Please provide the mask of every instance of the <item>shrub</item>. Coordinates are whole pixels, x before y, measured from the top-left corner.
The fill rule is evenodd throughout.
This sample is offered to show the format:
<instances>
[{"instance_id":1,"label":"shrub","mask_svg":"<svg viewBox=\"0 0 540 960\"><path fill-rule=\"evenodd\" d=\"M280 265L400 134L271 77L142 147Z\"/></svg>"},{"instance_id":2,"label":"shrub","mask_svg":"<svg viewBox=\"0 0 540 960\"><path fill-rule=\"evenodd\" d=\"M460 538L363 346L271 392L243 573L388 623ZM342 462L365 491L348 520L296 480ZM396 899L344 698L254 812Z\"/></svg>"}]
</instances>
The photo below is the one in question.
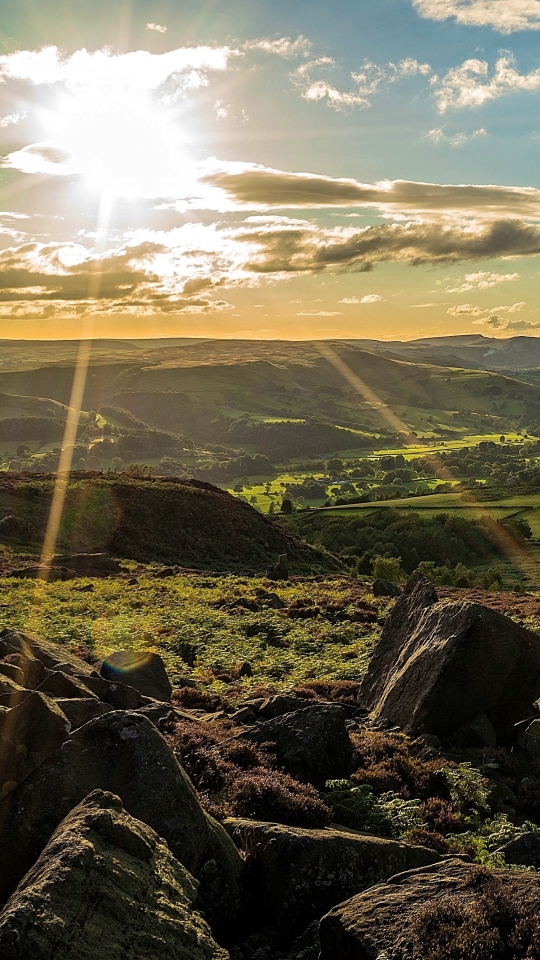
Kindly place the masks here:
<instances>
[{"instance_id":1,"label":"shrub","mask_svg":"<svg viewBox=\"0 0 540 960\"><path fill-rule=\"evenodd\" d=\"M423 801L435 796L447 801L451 799L446 777L442 771L449 764L445 761L424 756L421 748L416 748L404 734L365 730L352 736L354 749L352 769L356 768L351 778L355 784L366 784L372 787L375 793L394 791L404 799L416 797Z\"/></svg>"},{"instance_id":2,"label":"shrub","mask_svg":"<svg viewBox=\"0 0 540 960\"><path fill-rule=\"evenodd\" d=\"M171 698L173 703L186 709L203 710L210 712L214 712L221 708L221 701L219 697L210 694L198 688L190 687L183 687L174 691Z\"/></svg>"},{"instance_id":3,"label":"shrub","mask_svg":"<svg viewBox=\"0 0 540 960\"><path fill-rule=\"evenodd\" d=\"M243 774L233 785L230 792L230 802L232 811L235 816L246 817L268 821L275 821L293 826L300 826L313 828L326 826L330 821L330 811L321 800L315 788L297 782L287 774L262 769Z\"/></svg>"}]
</instances>

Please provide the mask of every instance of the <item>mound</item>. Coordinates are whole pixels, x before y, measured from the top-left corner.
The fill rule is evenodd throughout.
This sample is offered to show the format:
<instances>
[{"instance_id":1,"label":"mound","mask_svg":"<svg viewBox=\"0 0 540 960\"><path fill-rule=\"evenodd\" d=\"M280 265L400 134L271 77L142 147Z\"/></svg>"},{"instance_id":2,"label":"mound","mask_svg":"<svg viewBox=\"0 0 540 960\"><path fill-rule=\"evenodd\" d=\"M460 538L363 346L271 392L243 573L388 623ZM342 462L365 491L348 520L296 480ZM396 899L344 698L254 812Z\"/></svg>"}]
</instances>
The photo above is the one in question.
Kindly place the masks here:
<instances>
[{"instance_id":1,"label":"mound","mask_svg":"<svg viewBox=\"0 0 540 960\"><path fill-rule=\"evenodd\" d=\"M293 570L304 571L338 566L338 562L326 561L312 548L282 529L279 523L260 514L246 503L207 483L169 478L141 479L124 476L105 477L81 473L73 474L68 488L58 545L61 551L105 551L115 556L144 563L157 562L201 569L262 571L282 554L287 554ZM54 483L53 477L35 479L22 476L1 476L0 495L5 522L0 522L0 541L28 550L39 551L44 537Z\"/></svg>"}]
</instances>

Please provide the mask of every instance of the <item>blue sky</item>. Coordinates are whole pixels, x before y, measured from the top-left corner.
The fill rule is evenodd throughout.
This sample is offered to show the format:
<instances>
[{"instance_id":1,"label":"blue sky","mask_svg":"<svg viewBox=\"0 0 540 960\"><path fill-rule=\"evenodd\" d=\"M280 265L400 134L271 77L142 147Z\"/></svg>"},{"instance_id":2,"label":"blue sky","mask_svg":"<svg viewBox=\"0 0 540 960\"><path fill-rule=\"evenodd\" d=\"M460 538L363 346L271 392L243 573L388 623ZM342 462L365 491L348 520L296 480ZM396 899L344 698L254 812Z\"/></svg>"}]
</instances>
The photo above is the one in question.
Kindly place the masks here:
<instances>
[{"instance_id":1,"label":"blue sky","mask_svg":"<svg viewBox=\"0 0 540 960\"><path fill-rule=\"evenodd\" d=\"M332 4L309 0L231 0L171 3L28 0L0 3L0 199L0 335L7 337L137 336L374 337L385 339L464 333L505 336L540 332L538 281L540 242L540 117L540 0L337 0Z\"/></svg>"}]
</instances>

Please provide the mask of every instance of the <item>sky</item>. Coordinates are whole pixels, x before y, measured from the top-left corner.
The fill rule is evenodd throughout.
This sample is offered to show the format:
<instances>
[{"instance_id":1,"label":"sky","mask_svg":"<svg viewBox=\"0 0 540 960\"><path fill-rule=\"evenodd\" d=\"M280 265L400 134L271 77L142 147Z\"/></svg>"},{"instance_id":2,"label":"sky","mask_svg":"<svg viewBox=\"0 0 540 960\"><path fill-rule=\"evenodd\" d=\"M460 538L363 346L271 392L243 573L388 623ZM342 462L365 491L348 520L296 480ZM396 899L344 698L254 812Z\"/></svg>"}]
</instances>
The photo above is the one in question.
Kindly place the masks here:
<instances>
[{"instance_id":1,"label":"sky","mask_svg":"<svg viewBox=\"0 0 540 960\"><path fill-rule=\"evenodd\" d=\"M174 336L279 339L367 338L384 340L467 334L501 337L540 334L540 0L247 0L0 0L0 337L19 339Z\"/></svg>"}]
</instances>

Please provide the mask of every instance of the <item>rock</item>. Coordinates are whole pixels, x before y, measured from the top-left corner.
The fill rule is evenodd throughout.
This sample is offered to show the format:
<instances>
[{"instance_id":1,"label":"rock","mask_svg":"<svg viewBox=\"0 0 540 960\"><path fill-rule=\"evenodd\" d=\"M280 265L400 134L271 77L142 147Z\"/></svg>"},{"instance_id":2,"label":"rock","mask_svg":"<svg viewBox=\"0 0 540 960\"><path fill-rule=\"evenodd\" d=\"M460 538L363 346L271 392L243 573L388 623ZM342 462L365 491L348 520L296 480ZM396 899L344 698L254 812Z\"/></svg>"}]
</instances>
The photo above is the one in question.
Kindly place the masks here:
<instances>
[{"instance_id":1,"label":"rock","mask_svg":"<svg viewBox=\"0 0 540 960\"><path fill-rule=\"evenodd\" d=\"M121 573L121 568L118 562L104 553L89 554L81 553L82 554L58 555L54 557L50 565L48 577L49 581L74 579L80 577L104 577ZM10 576L21 579L38 579L43 577L43 567L39 565L31 565L10 571Z\"/></svg>"},{"instance_id":2,"label":"rock","mask_svg":"<svg viewBox=\"0 0 540 960\"><path fill-rule=\"evenodd\" d=\"M295 695L278 694L263 701L258 710L258 716L267 719L272 719L287 713L293 712L305 705L305 701L301 701Z\"/></svg>"},{"instance_id":3,"label":"rock","mask_svg":"<svg viewBox=\"0 0 540 960\"><path fill-rule=\"evenodd\" d=\"M344 713L339 705L314 704L264 722L240 734L243 738L259 744L268 743L275 744L275 751L278 764L296 779L305 783L311 783L318 787L323 787L328 779L340 779L348 776L352 753L352 746L345 724Z\"/></svg>"},{"instance_id":4,"label":"rock","mask_svg":"<svg viewBox=\"0 0 540 960\"><path fill-rule=\"evenodd\" d=\"M333 908L321 921L319 930L321 947L320 960L373 960L384 957L410 957L418 955L411 951L411 924L419 908L439 903L448 905L451 895L458 895L461 903L474 902L482 888L482 883L469 882L478 874L478 867L455 858L435 865L399 874L386 883L374 887ZM522 897L537 903L540 892L540 877L531 874L505 870L496 870L491 873L501 884L504 891L516 898ZM435 926L432 934L434 953L437 945L437 931ZM451 955L441 951L440 957Z\"/></svg>"},{"instance_id":5,"label":"rock","mask_svg":"<svg viewBox=\"0 0 540 960\"><path fill-rule=\"evenodd\" d=\"M68 663L74 666L78 675L95 675L95 671L92 666L80 658L69 653L64 646L17 630L5 629L0 632L0 658L5 659L8 654L20 654L27 658L36 658L48 669L56 669L57 665Z\"/></svg>"},{"instance_id":6,"label":"rock","mask_svg":"<svg viewBox=\"0 0 540 960\"><path fill-rule=\"evenodd\" d=\"M284 609L286 605L277 593L267 591L262 588L257 588L255 591L258 600L262 601L263 605L271 608L272 609Z\"/></svg>"},{"instance_id":7,"label":"rock","mask_svg":"<svg viewBox=\"0 0 540 960\"><path fill-rule=\"evenodd\" d=\"M141 694L160 701L170 701L172 690L162 659L158 654L148 651L118 651L111 654L101 666L100 674L105 679L115 682L119 681L124 682L138 690Z\"/></svg>"},{"instance_id":8,"label":"rock","mask_svg":"<svg viewBox=\"0 0 540 960\"><path fill-rule=\"evenodd\" d=\"M29 658L20 653L14 653L8 655L0 664L0 669L4 672L2 668L9 665L16 666L22 671L23 677L22 686L28 689L36 689L46 678L49 672L40 660L33 657Z\"/></svg>"},{"instance_id":9,"label":"rock","mask_svg":"<svg viewBox=\"0 0 540 960\"><path fill-rule=\"evenodd\" d=\"M275 581L287 581L289 578L288 556L285 554L279 556L277 563L266 570L266 578Z\"/></svg>"},{"instance_id":10,"label":"rock","mask_svg":"<svg viewBox=\"0 0 540 960\"><path fill-rule=\"evenodd\" d=\"M238 678L248 677L248 678L253 676L253 669L251 665L248 661L244 661L239 665L237 674Z\"/></svg>"},{"instance_id":11,"label":"rock","mask_svg":"<svg viewBox=\"0 0 540 960\"><path fill-rule=\"evenodd\" d=\"M175 860L164 841L149 827L126 813L119 798L102 791L94 791L62 821L36 863L22 881L0 915L0 954L4 960L120 960L145 956L143 960L227 960L228 954L214 942L208 925L193 907L198 885L185 868Z\"/></svg>"},{"instance_id":12,"label":"rock","mask_svg":"<svg viewBox=\"0 0 540 960\"><path fill-rule=\"evenodd\" d=\"M75 698L79 697L85 699L90 698L97 699L96 695L91 691L87 685L83 683L75 677L69 677L64 673L57 671L53 671L49 675L40 685L38 690L46 694L51 697L62 698Z\"/></svg>"},{"instance_id":13,"label":"rock","mask_svg":"<svg viewBox=\"0 0 540 960\"><path fill-rule=\"evenodd\" d=\"M101 702L95 697L87 699L80 698L74 699L64 699L58 698L54 701L59 708L65 715L69 721L71 726L71 732L94 719L112 710L112 706Z\"/></svg>"},{"instance_id":14,"label":"rock","mask_svg":"<svg viewBox=\"0 0 540 960\"><path fill-rule=\"evenodd\" d=\"M4 699L6 699L5 705L9 706L10 705L9 701L11 697L16 698L21 692L26 693L27 691L12 679L5 675L0 675L0 702L4 702Z\"/></svg>"},{"instance_id":15,"label":"rock","mask_svg":"<svg viewBox=\"0 0 540 960\"><path fill-rule=\"evenodd\" d=\"M401 597L401 589L395 584L383 579L378 578L373 582L372 590L375 597Z\"/></svg>"},{"instance_id":16,"label":"rock","mask_svg":"<svg viewBox=\"0 0 540 960\"><path fill-rule=\"evenodd\" d=\"M256 722L257 718L254 712L248 707L242 707L232 714L230 718L233 722L242 724L251 725Z\"/></svg>"},{"instance_id":17,"label":"rock","mask_svg":"<svg viewBox=\"0 0 540 960\"><path fill-rule=\"evenodd\" d=\"M514 865L519 865L527 867L532 867L537 871L540 867L540 832L527 832L521 836L501 846L496 852L504 857L507 864Z\"/></svg>"},{"instance_id":18,"label":"rock","mask_svg":"<svg viewBox=\"0 0 540 960\"><path fill-rule=\"evenodd\" d=\"M413 735L434 734L444 741L452 737L458 729L484 715L496 731L498 745L505 745L511 741L515 723L529 714L531 704L540 696L540 636L497 612L477 604L464 601L438 603L436 592L428 581L413 574L386 623L359 693L359 703L371 712L373 720L383 720Z\"/></svg>"},{"instance_id":19,"label":"rock","mask_svg":"<svg viewBox=\"0 0 540 960\"><path fill-rule=\"evenodd\" d=\"M175 717L175 711L170 703L154 701L153 703L143 705L138 708L137 712L142 715L147 717L160 730L164 721Z\"/></svg>"},{"instance_id":20,"label":"rock","mask_svg":"<svg viewBox=\"0 0 540 960\"><path fill-rule=\"evenodd\" d=\"M228 819L223 825L247 858L248 869L246 886L249 892L248 914L256 918L260 924L278 925L283 933L285 928L289 933L302 930L332 907L365 889L402 871L436 863L441 857L434 851L345 829L307 829L248 820Z\"/></svg>"},{"instance_id":21,"label":"rock","mask_svg":"<svg viewBox=\"0 0 540 960\"><path fill-rule=\"evenodd\" d=\"M77 676L74 678L79 680L103 702L107 703L116 710L134 710L139 707L141 700L141 694L135 688L123 683L117 682L110 682L99 676Z\"/></svg>"},{"instance_id":22,"label":"rock","mask_svg":"<svg viewBox=\"0 0 540 960\"><path fill-rule=\"evenodd\" d=\"M489 780L489 791L487 799L487 803L493 812L514 813L518 802L515 794L503 781Z\"/></svg>"},{"instance_id":23,"label":"rock","mask_svg":"<svg viewBox=\"0 0 540 960\"><path fill-rule=\"evenodd\" d=\"M497 743L497 734L493 725L485 714L481 714L470 721L461 725L456 731L452 738L453 743L457 746L462 747L480 749L486 747L495 747Z\"/></svg>"},{"instance_id":24,"label":"rock","mask_svg":"<svg viewBox=\"0 0 540 960\"><path fill-rule=\"evenodd\" d=\"M61 821L86 795L96 789L107 790L121 797L127 812L147 824L166 840L172 853L200 882L200 904L210 922L218 928L227 926L234 918L240 902L239 882L242 869L241 858L223 828L204 812L189 780L163 738L149 719L134 712L112 711L76 730L53 757L44 764L0 804L0 848L2 852L2 870L0 874L0 902L4 902L37 858Z\"/></svg>"},{"instance_id":25,"label":"rock","mask_svg":"<svg viewBox=\"0 0 540 960\"><path fill-rule=\"evenodd\" d=\"M540 720L536 719L528 726L522 735L519 740L519 745L531 759L536 760L540 759Z\"/></svg>"},{"instance_id":26,"label":"rock","mask_svg":"<svg viewBox=\"0 0 540 960\"><path fill-rule=\"evenodd\" d=\"M70 725L66 716L52 700L37 692L30 692L24 701L10 709L0 716L0 799L4 797L26 779L50 757L55 754L69 735Z\"/></svg>"},{"instance_id":27,"label":"rock","mask_svg":"<svg viewBox=\"0 0 540 960\"><path fill-rule=\"evenodd\" d=\"M21 667L18 666L14 663L7 663L3 661L0 661L0 673L2 677L7 677L20 686L24 688L24 673Z\"/></svg>"}]
</instances>

